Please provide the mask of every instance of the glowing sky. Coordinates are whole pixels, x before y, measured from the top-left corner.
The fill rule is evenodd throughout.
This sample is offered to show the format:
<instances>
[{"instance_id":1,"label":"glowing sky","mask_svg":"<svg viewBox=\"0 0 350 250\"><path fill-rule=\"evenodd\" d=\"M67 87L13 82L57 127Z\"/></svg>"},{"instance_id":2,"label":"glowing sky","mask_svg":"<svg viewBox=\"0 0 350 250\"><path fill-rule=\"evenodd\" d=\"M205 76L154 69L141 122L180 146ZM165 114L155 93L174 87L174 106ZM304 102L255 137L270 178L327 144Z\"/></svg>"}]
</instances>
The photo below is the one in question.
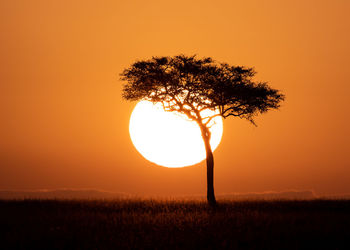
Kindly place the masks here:
<instances>
[{"instance_id":1,"label":"glowing sky","mask_svg":"<svg viewBox=\"0 0 350 250\"><path fill-rule=\"evenodd\" d=\"M130 115L136 103L122 101L119 73L137 59L180 54L207 56L230 64L256 67L258 80L268 81L272 87L282 90L287 98L279 111L273 111L257 118L258 128L240 119L224 119L224 132L221 144L215 152L215 189L217 193L279 191L292 189L313 190L318 194L350 193L350 149L349 145L350 41L350 0L314 0L186 1L30 1L0 1L0 113L1 117L0 136L0 189L79 188L93 188L139 194L171 195L180 194L204 194L206 190L205 163L182 169L170 169L159 167L145 160L132 145L128 130Z\"/></svg>"}]
</instances>

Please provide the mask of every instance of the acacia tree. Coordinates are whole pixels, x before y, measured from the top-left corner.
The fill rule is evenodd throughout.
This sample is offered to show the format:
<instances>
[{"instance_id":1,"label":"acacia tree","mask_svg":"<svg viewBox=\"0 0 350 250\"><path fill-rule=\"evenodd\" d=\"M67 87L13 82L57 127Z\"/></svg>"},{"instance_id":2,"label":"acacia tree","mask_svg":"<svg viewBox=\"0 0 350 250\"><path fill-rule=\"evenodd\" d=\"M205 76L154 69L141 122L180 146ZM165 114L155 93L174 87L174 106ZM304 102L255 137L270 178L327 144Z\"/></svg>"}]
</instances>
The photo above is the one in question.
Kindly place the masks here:
<instances>
[{"instance_id":1,"label":"acacia tree","mask_svg":"<svg viewBox=\"0 0 350 250\"><path fill-rule=\"evenodd\" d=\"M207 176L207 199L209 204L214 206L216 203L214 192L213 177L214 159L212 150L209 142L211 137L210 127L210 123L214 117L219 116L226 118L231 116L246 119L255 125L253 118L260 113L264 113L271 109L276 109L280 107L280 102L284 100L284 95L279 91L268 86L266 82L257 82L252 80L256 73L252 68L237 66L232 66L225 63L218 63L209 57L199 59L195 56L178 55L173 57L154 57L149 60L145 60L137 61L127 68L121 73L121 80L128 81L123 87L122 96L127 100L133 101L146 100L156 103L162 103L164 111L183 113L191 120L195 121L199 126L204 143L206 152ZM202 116L204 110L208 110L217 111L211 116Z\"/></svg>"}]
</instances>

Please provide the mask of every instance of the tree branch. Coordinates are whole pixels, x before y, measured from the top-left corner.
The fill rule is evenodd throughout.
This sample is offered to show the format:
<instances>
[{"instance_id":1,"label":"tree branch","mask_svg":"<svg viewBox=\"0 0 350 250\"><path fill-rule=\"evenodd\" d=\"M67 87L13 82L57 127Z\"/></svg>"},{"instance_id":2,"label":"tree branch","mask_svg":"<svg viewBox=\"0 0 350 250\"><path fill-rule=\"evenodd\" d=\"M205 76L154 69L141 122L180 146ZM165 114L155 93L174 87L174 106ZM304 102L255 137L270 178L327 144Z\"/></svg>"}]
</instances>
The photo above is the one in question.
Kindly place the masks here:
<instances>
[{"instance_id":1,"label":"tree branch","mask_svg":"<svg viewBox=\"0 0 350 250\"><path fill-rule=\"evenodd\" d=\"M206 127L208 125L213 118L221 116L220 112L219 114L216 114L212 116L208 117L202 118L202 120L208 119L204 124Z\"/></svg>"}]
</instances>

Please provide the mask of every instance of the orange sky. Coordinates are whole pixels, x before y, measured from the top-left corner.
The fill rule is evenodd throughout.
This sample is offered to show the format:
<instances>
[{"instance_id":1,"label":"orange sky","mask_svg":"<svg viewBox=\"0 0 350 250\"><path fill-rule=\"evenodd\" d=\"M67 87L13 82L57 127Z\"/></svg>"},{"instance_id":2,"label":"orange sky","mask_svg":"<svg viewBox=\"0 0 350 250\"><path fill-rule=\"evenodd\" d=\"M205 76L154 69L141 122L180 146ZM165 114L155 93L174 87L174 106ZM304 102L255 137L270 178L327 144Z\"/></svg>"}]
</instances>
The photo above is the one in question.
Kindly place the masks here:
<instances>
[{"instance_id":1,"label":"orange sky","mask_svg":"<svg viewBox=\"0 0 350 250\"><path fill-rule=\"evenodd\" d=\"M340 0L193 1L48 1L2 0L0 4L0 111L1 118L0 163L0 189L79 188L95 188L143 195L206 194L205 163L181 169L167 169L148 162L136 151L129 138L128 125L130 114L135 104L121 100L121 84L118 74L137 59L147 59L153 56L170 56L182 53L189 55L209 56L229 64L251 66L258 72L257 79L268 81L272 87L282 90L287 97L281 109L258 117L256 127L245 121L234 119L225 119L223 140L215 153L215 193L279 191L292 189L313 190L318 194L331 194L350 193L350 120L349 116L350 70L350 1Z\"/></svg>"}]
</instances>

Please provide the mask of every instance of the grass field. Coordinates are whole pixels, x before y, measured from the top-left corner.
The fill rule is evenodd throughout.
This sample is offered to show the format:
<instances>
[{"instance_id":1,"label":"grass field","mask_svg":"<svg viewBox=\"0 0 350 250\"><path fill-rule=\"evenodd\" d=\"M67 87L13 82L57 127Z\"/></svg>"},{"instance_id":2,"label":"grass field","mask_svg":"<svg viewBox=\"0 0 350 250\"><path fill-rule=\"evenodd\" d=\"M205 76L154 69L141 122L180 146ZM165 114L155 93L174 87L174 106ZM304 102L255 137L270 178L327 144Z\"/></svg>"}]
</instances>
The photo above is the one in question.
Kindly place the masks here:
<instances>
[{"instance_id":1,"label":"grass field","mask_svg":"<svg viewBox=\"0 0 350 250\"><path fill-rule=\"evenodd\" d=\"M205 202L196 201L166 200L116 200L112 201L94 200L89 201L67 200L36 200L6 201L2 200L0 204L0 249L194 249L350 249L350 201L346 200L275 201L219 201L218 207L214 210L208 208Z\"/></svg>"}]
</instances>

